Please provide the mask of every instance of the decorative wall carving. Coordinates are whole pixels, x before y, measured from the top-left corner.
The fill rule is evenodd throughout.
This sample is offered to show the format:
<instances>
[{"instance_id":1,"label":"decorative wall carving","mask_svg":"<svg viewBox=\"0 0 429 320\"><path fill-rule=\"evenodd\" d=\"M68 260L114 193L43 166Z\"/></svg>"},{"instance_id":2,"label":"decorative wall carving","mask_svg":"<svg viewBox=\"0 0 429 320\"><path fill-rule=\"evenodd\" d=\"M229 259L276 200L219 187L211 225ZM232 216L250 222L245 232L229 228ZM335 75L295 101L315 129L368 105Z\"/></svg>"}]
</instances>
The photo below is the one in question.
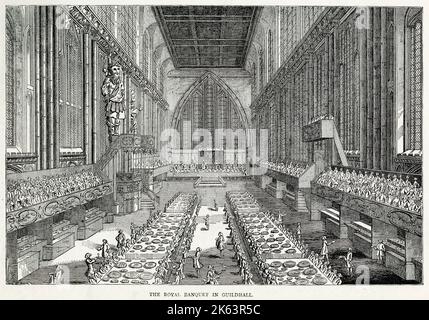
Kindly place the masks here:
<instances>
[{"instance_id":1,"label":"decorative wall carving","mask_svg":"<svg viewBox=\"0 0 429 320\"><path fill-rule=\"evenodd\" d=\"M36 222L55 215L72 208L86 203L109 194L113 192L113 186L111 182L109 182L102 185L84 190L73 193L69 195L58 198L18 210L7 213L6 218L6 228L7 232L14 231L24 227L29 224Z\"/></svg>"},{"instance_id":2,"label":"decorative wall carving","mask_svg":"<svg viewBox=\"0 0 429 320\"><path fill-rule=\"evenodd\" d=\"M337 203L340 205L362 213L379 220L420 236L422 236L422 216L415 213L393 207L385 204L362 198L358 196L340 191L332 188L313 183L312 186L312 194L313 194Z\"/></svg>"}]
</instances>

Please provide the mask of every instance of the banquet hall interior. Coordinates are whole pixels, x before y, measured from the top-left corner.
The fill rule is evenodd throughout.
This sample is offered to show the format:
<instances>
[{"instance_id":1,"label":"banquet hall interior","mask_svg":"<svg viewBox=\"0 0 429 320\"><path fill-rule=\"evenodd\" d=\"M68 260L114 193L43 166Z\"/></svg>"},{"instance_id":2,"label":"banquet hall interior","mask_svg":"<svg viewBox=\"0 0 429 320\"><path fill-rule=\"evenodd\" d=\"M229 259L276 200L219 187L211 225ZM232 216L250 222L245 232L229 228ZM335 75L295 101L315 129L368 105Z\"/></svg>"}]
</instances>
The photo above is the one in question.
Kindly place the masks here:
<instances>
[{"instance_id":1,"label":"banquet hall interior","mask_svg":"<svg viewBox=\"0 0 429 320\"><path fill-rule=\"evenodd\" d=\"M79 6L7 6L5 17L6 192L5 209L6 280L7 284L180 285L287 285L422 284L423 253L422 236L422 84L422 7L220 6Z\"/></svg>"}]
</instances>

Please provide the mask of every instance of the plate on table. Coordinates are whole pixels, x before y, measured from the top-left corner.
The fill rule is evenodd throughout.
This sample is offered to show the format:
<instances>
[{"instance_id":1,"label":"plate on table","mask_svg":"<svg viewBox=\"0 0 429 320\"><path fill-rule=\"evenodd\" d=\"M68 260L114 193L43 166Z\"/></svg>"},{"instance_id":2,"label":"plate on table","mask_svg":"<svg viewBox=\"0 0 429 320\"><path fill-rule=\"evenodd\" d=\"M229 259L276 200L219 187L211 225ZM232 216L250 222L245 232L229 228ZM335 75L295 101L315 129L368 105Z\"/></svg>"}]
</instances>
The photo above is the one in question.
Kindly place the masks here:
<instances>
[{"instance_id":1,"label":"plate on table","mask_svg":"<svg viewBox=\"0 0 429 320\"><path fill-rule=\"evenodd\" d=\"M110 283L119 283L119 280L117 279L112 279L111 278Z\"/></svg>"},{"instance_id":2,"label":"plate on table","mask_svg":"<svg viewBox=\"0 0 429 320\"><path fill-rule=\"evenodd\" d=\"M160 247L157 248L157 251L165 251L165 247L160 246Z\"/></svg>"},{"instance_id":3,"label":"plate on table","mask_svg":"<svg viewBox=\"0 0 429 320\"><path fill-rule=\"evenodd\" d=\"M319 285L323 285L327 283L327 279L321 276L319 277L316 276L312 281L314 284Z\"/></svg>"},{"instance_id":4,"label":"plate on table","mask_svg":"<svg viewBox=\"0 0 429 320\"><path fill-rule=\"evenodd\" d=\"M272 243L270 246L270 248L277 248L280 246L276 243Z\"/></svg>"},{"instance_id":5,"label":"plate on table","mask_svg":"<svg viewBox=\"0 0 429 320\"><path fill-rule=\"evenodd\" d=\"M298 285L305 285L309 284L309 280L302 278L298 279L296 281L297 286Z\"/></svg>"},{"instance_id":6,"label":"plate on table","mask_svg":"<svg viewBox=\"0 0 429 320\"><path fill-rule=\"evenodd\" d=\"M140 273L139 277L141 280L145 280L147 281L152 279L153 278L153 274L148 272L142 272L144 273Z\"/></svg>"},{"instance_id":7,"label":"plate on table","mask_svg":"<svg viewBox=\"0 0 429 320\"><path fill-rule=\"evenodd\" d=\"M292 249L287 249L286 252L288 254L292 254L296 253L296 249L290 248Z\"/></svg>"},{"instance_id":8,"label":"plate on table","mask_svg":"<svg viewBox=\"0 0 429 320\"><path fill-rule=\"evenodd\" d=\"M127 279L122 279L120 282L124 284L130 283L129 282L129 280Z\"/></svg>"},{"instance_id":9,"label":"plate on table","mask_svg":"<svg viewBox=\"0 0 429 320\"><path fill-rule=\"evenodd\" d=\"M122 274L120 273L122 272L116 271L111 271L108 275L108 277L112 279L116 279L120 278Z\"/></svg>"},{"instance_id":10,"label":"plate on table","mask_svg":"<svg viewBox=\"0 0 429 320\"><path fill-rule=\"evenodd\" d=\"M285 237L281 236L282 237L277 237L276 240L277 241L281 242L285 240Z\"/></svg>"},{"instance_id":11,"label":"plate on table","mask_svg":"<svg viewBox=\"0 0 429 320\"><path fill-rule=\"evenodd\" d=\"M161 243L161 240L159 239L156 239L152 240L153 245L154 244L158 244Z\"/></svg>"},{"instance_id":12,"label":"plate on table","mask_svg":"<svg viewBox=\"0 0 429 320\"><path fill-rule=\"evenodd\" d=\"M165 239L160 242L164 244L168 244L171 242L167 239Z\"/></svg>"},{"instance_id":13,"label":"plate on table","mask_svg":"<svg viewBox=\"0 0 429 320\"><path fill-rule=\"evenodd\" d=\"M296 262L292 261L285 261L283 264L284 267L287 268L292 268L296 266Z\"/></svg>"},{"instance_id":14,"label":"plate on table","mask_svg":"<svg viewBox=\"0 0 429 320\"><path fill-rule=\"evenodd\" d=\"M139 269L143 267L143 264L140 262L133 262L129 264L129 267L135 269Z\"/></svg>"},{"instance_id":15,"label":"plate on table","mask_svg":"<svg viewBox=\"0 0 429 320\"><path fill-rule=\"evenodd\" d=\"M275 239L273 238L269 238L265 241L270 242L275 242Z\"/></svg>"},{"instance_id":16,"label":"plate on table","mask_svg":"<svg viewBox=\"0 0 429 320\"><path fill-rule=\"evenodd\" d=\"M125 278L130 279L135 279L139 278L140 275L141 274L135 271L128 271L130 272L126 272L124 275Z\"/></svg>"},{"instance_id":17,"label":"plate on table","mask_svg":"<svg viewBox=\"0 0 429 320\"><path fill-rule=\"evenodd\" d=\"M154 234L155 232L152 230L148 230L146 233L146 235L150 235L149 236Z\"/></svg>"},{"instance_id":18,"label":"plate on table","mask_svg":"<svg viewBox=\"0 0 429 320\"><path fill-rule=\"evenodd\" d=\"M107 276L104 276L101 280L104 282L107 282L111 279Z\"/></svg>"},{"instance_id":19,"label":"plate on table","mask_svg":"<svg viewBox=\"0 0 429 320\"><path fill-rule=\"evenodd\" d=\"M149 251L152 250L154 250L156 247L153 245L148 245L145 249Z\"/></svg>"},{"instance_id":20,"label":"plate on table","mask_svg":"<svg viewBox=\"0 0 429 320\"><path fill-rule=\"evenodd\" d=\"M261 230L261 235L267 235L270 233L268 231L264 230L262 232Z\"/></svg>"},{"instance_id":21,"label":"plate on table","mask_svg":"<svg viewBox=\"0 0 429 320\"><path fill-rule=\"evenodd\" d=\"M175 235L172 233L174 232L168 232L164 235L168 237Z\"/></svg>"},{"instance_id":22,"label":"plate on table","mask_svg":"<svg viewBox=\"0 0 429 320\"><path fill-rule=\"evenodd\" d=\"M279 261L274 261L269 265L274 268L278 268L282 266L282 263Z\"/></svg>"},{"instance_id":23,"label":"plate on table","mask_svg":"<svg viewBox=\"0 0 429 320\"><path fill-rule=\"evenodd\" d=\"M123 268L123 269L118 270L122 273L128 272L128 269Z\"/></svg>"},{"instance_id":24,"label":"plate on table","mask_svg":"<svg viewBox=\"0 0 429 320\"><path fill-rule=\"evenodd\" d=\"M140 280L134 279L136 280L131 280L131 283L134 284L140 284L141 283Z\"/></svg>"},{"instance_id":25,"label":"plate on table","mask_svg":"<svg viewBox=\"0 0 429 320\"><path fill-rule=\"evenodd\" d=\"M265 249L269 248L269 245L267 243L263 243L265 244L262 244L261 248Z\"/></svg>"},{"instance_id":26,"label":"plate on table","mask_svg":"<svg viewBox=\"0 0 429 320\"><path fill-rule=\"evenodd\" d=\"M157 263L152 261L150 262L146 262L143 267L146 269L151 269L155 267L156 267Z\"/></svg>"},{"instance_id":27,"label":"plate on table","mask_svg":"<svg viewBox=\"0 0 429 320\"><path fill-rule=\"evenodd\" d=\"M275 229L271 230L271 233L279 233L279 230L278 229Z\"/></svg>"},{"instance_id":28,"label":"plate on table","mask_svg":"<svg viewBox=\"0 0 429 320\"><path fill-rule=\"evenodd\" d=\"M289 271L288 270L287 275L291 277L295 277L295 278L300 276L301 275L301 271L299 270L294 269Z\"/></svg>"},{"instance_id":29,"label":"plate on table","mask_svg":"<svg viewBox=\"0 0 429 320\"><path fill-rule=\"evenodd\" d=\"M308 268L310 266L310 262L306 260L302 260L304 261L301 261L297 264L299 268Z\"/></svg>"},{"instance_id":30,"label":"plate on table","mask_svg":"<svg viewBox=\"0 0 429 320\"><path fill-rule=\"evenodd\" d=\"M265 239L263 238L259 238L255 241L257 242L261 242L259 243L265 242Z\"/></svg>"},{"instance_id":31,"label":"plate on table","mask_svg":"<svg viewBox=\"0 0 429 320\"><path fill-rule=\"evenodd\" d=\"M292 245L288 242L284 243L280 246L283 248L290 248L291 246Z\"/></svg>"},{"instance_id":32,"label":"plate on table","mask_svg":"<svg viewBox=\"0 0 429 320\"><path fill-rule=\"evenodd\" d=\"M119 269L125 268L127 267L127 263L122 261L121 261L117 263L116 263L115 267Z\"/></svg>"},{"instance_id":33,"label":"plate on table","mask_svg":"<svg viewBox=\"0 0 429 320\"><path fill-rule=\"evenodd\" d=\"M281 252L281 250L279 249L275 249L271 251L273 252L271 253L280 254Z\"/></svg>"},{"instance_id":34,"label":"plate on table","mask_svg":"<svg viewBox=\"0 0 429 320\"><path fill-rule=\"evenodd\" d=\"M134 245L133 248L135 250L140 250L144 247L141 245Z\"/></svg>"},{"instance_id":35,"label":"plate on table","mask_svg":"<svg viewBox=\"0 0 429 320\"><path fill-rule=\"evenodd\" d=\"M316 274L317 274L317 270L314 268L310 267L310 268L305 269L303 272L304 275L308 276L312 276Z\"/></svg>"}]
</instances>

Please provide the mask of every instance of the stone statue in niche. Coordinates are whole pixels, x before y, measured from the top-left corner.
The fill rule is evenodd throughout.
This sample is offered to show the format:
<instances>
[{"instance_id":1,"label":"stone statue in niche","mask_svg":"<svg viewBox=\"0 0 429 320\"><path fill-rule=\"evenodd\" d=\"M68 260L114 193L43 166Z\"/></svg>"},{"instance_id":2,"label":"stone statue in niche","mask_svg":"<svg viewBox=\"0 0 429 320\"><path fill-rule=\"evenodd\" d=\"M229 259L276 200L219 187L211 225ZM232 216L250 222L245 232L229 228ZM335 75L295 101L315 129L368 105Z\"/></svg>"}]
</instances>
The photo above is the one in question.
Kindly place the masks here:
<instances>
[{"instance_id":1,"label":"stone statue in niche","mask_svg":"<svg viewBox=\"0 0 429 320\"><path fill-rule=\"evenodd\" d=\"M142 106L140 105L138 108L136 105L136 101L135 92L136 91L132 90L130 92L130 133L135 134L137 134L137 114L142 110Z\"/></svg>"},{"instance_id":2,"label":"stone statue in niche","mask_svg":"<svg viewBox=\"0 0 429 320\"><path fill-rule=\"evenodd\" d=\"M106 114L106 123L108 127L109 136L109 140L112 141L113 136L119 135L119 129L120 121L125 118L124 100L125 94L125 90L123 80L122 67L119 65L110 61L109 62L106 72L106 77L103 83L102 88L102 94L104 98L106 104L105 108Z\"/></svg>"}]
</instances>

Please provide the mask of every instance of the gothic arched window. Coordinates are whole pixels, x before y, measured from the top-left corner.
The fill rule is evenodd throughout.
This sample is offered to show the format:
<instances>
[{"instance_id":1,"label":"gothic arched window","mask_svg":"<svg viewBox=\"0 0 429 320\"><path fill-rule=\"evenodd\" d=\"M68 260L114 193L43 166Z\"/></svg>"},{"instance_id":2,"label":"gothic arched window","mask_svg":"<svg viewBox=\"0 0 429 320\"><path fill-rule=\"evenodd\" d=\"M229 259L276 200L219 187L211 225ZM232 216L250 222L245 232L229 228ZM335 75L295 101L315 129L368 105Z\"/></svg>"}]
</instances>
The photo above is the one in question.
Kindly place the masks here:
<instances>
[{"instance_id":1,"label":"gothic arched window","mask_svg":"<svg viewBox=\"0 0 429 320\"><path fill-rule=\"evenodd\" d=\"M405 113L405 122L406 133L405 150L422 150L422 80L423 61L422 52L422 16L420 11L419 13L412 16L407 19L407 28L408 34L406 47L408 51L407 60L408 61L406 71L407 69L407 105Z\"/></svg>"}]
</instances>

